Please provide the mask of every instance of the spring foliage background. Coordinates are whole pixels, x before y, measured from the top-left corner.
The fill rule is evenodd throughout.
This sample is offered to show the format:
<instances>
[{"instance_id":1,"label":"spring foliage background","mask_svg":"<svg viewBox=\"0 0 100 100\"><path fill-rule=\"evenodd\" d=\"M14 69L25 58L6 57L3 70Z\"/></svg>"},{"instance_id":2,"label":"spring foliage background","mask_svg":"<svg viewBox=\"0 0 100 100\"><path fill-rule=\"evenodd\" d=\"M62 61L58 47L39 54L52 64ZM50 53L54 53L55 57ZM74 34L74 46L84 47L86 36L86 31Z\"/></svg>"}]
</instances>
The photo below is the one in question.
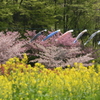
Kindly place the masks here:
<instances>
[{"instance_id":1,"label":"spring foliage background","mask_svg":"<svg viewBox=\"0 0 100 100\"><path fill-rule=\"evenodd\" d=\"M33 0L1 0L0 3L0 25L0 31L18 31L22 34L27 30L35 30L39 31L43 29L54 30L61 29L63 33L64 32L71 29L74 29L75 31L74 35L77 36L79 32L85 29L87 29L89 30L87 35L82 39L84 39L89 36L94 32L97 30L99 30L100 24L100 1L98 0L76 0L78 1L72 0ZM98 42L99 40L100 35L96 37L93 40L93 45L97 44L97 40Z\"/></svg>"},{"instance_id":2,"label":"spring foliage background","mask_svg":"<svg viewBox=\"0 0 100 100\"><path fill-rule=\"evenodd\" d=\"M86 46L83 45L86 41L91 35L93 33L100 29L100 0L76 0L78 1L72 0L1 0L0 3L0 91L0 100L59 100L100 100L100 53L99 47L97 43L98 43L100 36L98 33ZM40 35L35 41L29 42L39 31L45 29L49 30ZM75 43L73 43L79 33L85 29L89 30ZM62 30L45 41L42 41L47 35L57 30L58 29ZM64 37L58 41L55 41L63 34L67 31L73 29L75 32L70 32Z\"/></svg>"}]
</instances>

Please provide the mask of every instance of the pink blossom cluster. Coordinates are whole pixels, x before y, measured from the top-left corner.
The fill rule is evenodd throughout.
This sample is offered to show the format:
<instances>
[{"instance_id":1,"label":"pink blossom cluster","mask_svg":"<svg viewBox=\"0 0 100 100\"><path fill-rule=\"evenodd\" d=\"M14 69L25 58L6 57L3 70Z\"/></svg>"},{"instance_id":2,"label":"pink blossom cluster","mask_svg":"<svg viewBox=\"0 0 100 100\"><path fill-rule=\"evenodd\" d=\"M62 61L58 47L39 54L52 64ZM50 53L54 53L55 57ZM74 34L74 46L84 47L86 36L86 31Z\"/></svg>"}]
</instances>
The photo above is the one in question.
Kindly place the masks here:
<instances>
[{"instance_id":1,"label":"pink blossom cluster","mask_svg":"<svg viewBox=\"0 0 100 100\"><path fill-rule=\"evenodd\" d=\"M60 36L64 34L60 32L58 33L45 41L42 41L42 38L43 40L46 36L46 34L45 33L39 36L36 40L32 41L33 42L29 45L33 44L32 45L35 43L41 44L42 45L46 47L54 45L55 46L62 46L66 48L73 47L75 47L80 46L80 42L74 43L72 42L76 39L74 37L73 39L72 33L69 33L62 38L60 40L59 38L57 42L56 39L60 37L62 37ZM36 35L37 34L36 31L27 31L27 33L25 33L25 36L29 37L27 38L30 39ZM48 31L47 35L51 33L51 31Z\"/></svg>"}]
</instances>

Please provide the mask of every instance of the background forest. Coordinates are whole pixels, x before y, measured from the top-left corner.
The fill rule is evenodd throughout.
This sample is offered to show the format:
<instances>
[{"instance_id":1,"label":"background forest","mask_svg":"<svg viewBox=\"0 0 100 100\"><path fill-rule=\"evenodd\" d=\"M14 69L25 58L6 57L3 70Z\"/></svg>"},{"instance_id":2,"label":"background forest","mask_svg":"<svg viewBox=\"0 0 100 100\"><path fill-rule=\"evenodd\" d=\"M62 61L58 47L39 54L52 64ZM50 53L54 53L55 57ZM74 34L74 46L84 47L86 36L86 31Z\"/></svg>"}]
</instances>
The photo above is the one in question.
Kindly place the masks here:
<instances>
[{"instance_id":1,"label":"background forest","mask_svg":"<svg viewBox=\"0 0 100 100\"><path fill-rule=\"evenodd\" d=\"M18 32L23 33L27 30L35 30L39 31L45 29L52 30L61 29L63 33L64 32L68 30L73 29L74 31L74 36L77 36L79 32L85 29L89 30L87 34L83 36L82 40L86 39L86 37L88 38L92 33L100 29L99 26L100 28L100 1L98 0L0 0L0 31L20 31ZM93 45L97 44L97 41L99 41L99 35L97 35L93 40Z\"/></svg>"}]
</instances>

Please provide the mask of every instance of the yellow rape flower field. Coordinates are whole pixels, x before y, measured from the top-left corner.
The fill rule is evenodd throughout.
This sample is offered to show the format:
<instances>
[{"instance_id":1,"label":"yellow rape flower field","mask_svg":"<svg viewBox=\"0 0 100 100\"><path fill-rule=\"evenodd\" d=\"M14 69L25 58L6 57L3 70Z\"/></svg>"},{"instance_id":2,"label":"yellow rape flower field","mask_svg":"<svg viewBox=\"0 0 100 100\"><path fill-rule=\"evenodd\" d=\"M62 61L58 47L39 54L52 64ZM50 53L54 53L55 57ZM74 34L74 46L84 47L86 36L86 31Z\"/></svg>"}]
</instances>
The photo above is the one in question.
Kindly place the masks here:
<instances>
[{"instance_id":1,"label":"yellow rape flower field","mask_svg":"<svg viewBox=\"0 0 100 100\"><path fill-rule=\"evenodd\" d=\"M37 62L33 68L31 65L26 64L26 63L28 59L26 55L24 55L24 58L20 61L17 57L9 59L6 63L0 66L0 100L100 100L100 65L98 65L95 67L94 65L87 67L83 66L80 62L80 64L75 63L75 66L72 68L69 67L65 69L60 68L62 67L54 68L53 70L45 68L45 66Z\"/></svg>"}]
</instances>

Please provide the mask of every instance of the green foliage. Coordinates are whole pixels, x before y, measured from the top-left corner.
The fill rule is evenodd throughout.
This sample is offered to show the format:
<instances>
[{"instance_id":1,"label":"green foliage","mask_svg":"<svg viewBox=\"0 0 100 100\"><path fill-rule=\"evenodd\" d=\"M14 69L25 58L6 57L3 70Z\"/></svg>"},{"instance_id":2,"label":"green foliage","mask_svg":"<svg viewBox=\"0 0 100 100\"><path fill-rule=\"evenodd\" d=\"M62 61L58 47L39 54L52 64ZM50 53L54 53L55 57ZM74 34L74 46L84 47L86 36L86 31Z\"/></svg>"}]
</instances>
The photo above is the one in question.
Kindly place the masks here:
<instances>
[{"instance_id":1,"label":"green foliage","mask_svg":"<svg viewBox=\"0 0 100 100\"><path fill-rule=\"evenodd\" d=\"M52 25L54 20L53 15L54 17L53 7L45 4L47 2L42 2L35 0L36 1L32 0L30 1L32 2L28 1L24 1L22 5L22 6L24 10L24 12L20 15L23 15L25 18L24 22L26 20L28 24L28 26L29 24L31 28L36 28L34 29L39 28L40 28L41 31L41 29L46 27L47 28Z\"/></svg>"},{"instance_id":2,"label":"green foliage","mask_svg":"<svg viewBox=\"0 0 100 100\"><path fill-rule=\"evenodd\" d=\"M10 6L6 3L8 2L3 1L1 2L0 3L0 32L2 30L6 30L4 29L10 26L8 25L12 22L12 18L13 12L12 14L11 9L7 8Z\"/></svg>"}]
</instances>

